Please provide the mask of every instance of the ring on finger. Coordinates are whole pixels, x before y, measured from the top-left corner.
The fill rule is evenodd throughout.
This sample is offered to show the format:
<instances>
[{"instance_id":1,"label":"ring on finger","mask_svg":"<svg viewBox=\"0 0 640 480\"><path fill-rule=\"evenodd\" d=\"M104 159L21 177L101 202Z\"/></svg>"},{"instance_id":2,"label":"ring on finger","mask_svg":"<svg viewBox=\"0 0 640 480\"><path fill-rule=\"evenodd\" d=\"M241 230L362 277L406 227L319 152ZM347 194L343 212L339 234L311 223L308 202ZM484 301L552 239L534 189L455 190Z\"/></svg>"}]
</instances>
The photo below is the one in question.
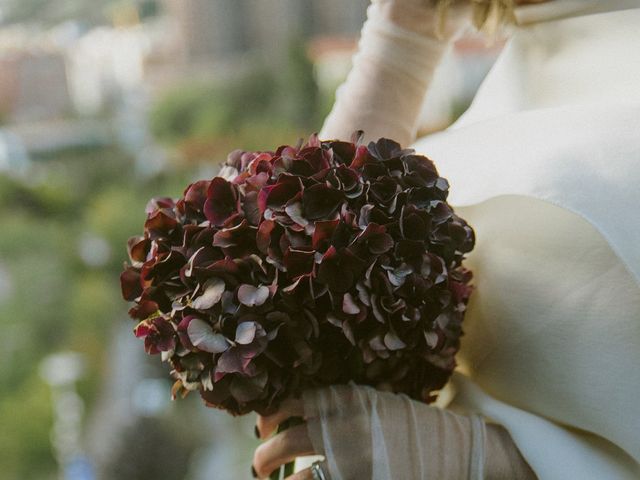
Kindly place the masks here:
<instances>
[{"instance_id":1,"label":"ring on finger","mask_svg":"<svg viewBox=\"0 0 640 480\"><path fill-rule=\"evenodd\" d=\"M323 464L326 462L324 462L317 461L312 464L310 468L313 480L329 480L328 477L323 468Z\"/></svg>"}]
</instances>

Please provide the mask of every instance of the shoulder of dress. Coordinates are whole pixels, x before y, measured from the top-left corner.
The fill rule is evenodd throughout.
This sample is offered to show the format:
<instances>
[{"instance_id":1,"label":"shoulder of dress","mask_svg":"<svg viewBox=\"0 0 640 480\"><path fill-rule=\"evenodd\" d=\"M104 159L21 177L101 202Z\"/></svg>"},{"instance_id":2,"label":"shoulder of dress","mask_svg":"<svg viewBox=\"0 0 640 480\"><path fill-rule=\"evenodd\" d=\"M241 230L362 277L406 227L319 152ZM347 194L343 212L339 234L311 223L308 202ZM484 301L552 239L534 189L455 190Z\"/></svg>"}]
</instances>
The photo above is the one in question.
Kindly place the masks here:
<instances>
[{"instance_id":1,"label":"shoulder of dress","mask_svg":"<svg viewBox=\"0 0 640 480\"><path fill-rule=\"evenodd\" d=\"M459 204L471 204L502 194L525 194L552 189L558 193L593 187L603 188L603 184L619 187L640 181L640 105L629 105L550 108L518 112L486 120L459 128L453 128L418 139L412 147L433 160L443 176L449 178L452 183L452 201Z\"/></svg>"},{"instance_id":2,"label":"shoulder of dress","mask_svg":"<svg viewBox=\"0 0 640 480\"><path fill-rule=\"evenodd\" d=\"M635 244L640 237L640 223L636 213L640 207L640 189L636 187L640 181L640 105L626 104L550 108L513 113L462 127L451 129L418 140L413 146L416 150L432 159L441 173L451 184L450 203L455 206L474 205L496 197L511 195L529 196L547 201L580 215L596 227L629 268L640 284L640 251Z\"/></svg>"}]
</instances>

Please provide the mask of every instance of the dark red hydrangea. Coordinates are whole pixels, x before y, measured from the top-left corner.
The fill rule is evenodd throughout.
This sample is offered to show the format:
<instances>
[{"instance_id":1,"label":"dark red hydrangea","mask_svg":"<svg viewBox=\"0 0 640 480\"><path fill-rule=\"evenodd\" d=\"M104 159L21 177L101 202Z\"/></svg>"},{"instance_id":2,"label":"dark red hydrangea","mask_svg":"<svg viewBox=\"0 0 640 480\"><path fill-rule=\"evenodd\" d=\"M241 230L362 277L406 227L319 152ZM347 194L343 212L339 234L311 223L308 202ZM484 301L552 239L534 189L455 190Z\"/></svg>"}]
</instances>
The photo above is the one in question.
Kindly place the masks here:
<instances>
[{"instance_id":1,"label":"dark red hydrangea","mask_svg":"<svg viewBox=\"0 0 640 480\"><path fill-rule=\"evenodd\" d=\"M143 236L131 238L128 247L131 264L121 275L123 298L136 302L129 314L139 322L134 333L145 340L145 350L151 354L161 353L175 376L174 396L197 389L207 404L238 414L254 411L268 415L287 396L298 396L304 389L352 381L407 394L428 403L447 381L454 368L462 333L461 324L470 292L471 273L462 267L463 256L474 247L474 230L447 204L448 182L440 177L432 161L385 138L363 147L356 142L320 141L315 135L302 147L281 146L274 152L232 152L219 177L190 184L178 201L160 197L149 202Z\"/></svg>"}]
</instances>

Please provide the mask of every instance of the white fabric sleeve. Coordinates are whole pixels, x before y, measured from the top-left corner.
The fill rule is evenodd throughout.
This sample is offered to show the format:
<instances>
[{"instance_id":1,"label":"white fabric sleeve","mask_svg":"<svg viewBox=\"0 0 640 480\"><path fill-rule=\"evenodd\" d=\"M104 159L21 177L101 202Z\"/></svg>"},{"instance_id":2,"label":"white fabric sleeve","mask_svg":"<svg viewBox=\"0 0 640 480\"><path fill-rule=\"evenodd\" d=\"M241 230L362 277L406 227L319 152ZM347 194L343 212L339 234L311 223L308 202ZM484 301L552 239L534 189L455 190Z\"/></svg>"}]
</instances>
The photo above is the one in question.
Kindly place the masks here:
<instances>
[{"instance_id":1,"label":"white fabric sleeve","mask_svg":"<svg viewBox=\"0 0 640 480\"><path fill-rule=\"evenodd\" d=\"M303 397L309 435L316 452L325 456L331 480L387 480L396 478L406 480L481 480L486 478L496 480L535 478L504 430L487 427L483 419L476 415L466 416L411 400L408 396L378 391L372 388L351 384L337 386L306 392ZM491 448L490 456L485 450L489 440ZM485 469L487 458L492 463Z\"/></svg>"},{"instance_id":2,"label":"white fabric sleeve","mask_svg":"<svg viewBox=\"0 0 640 480\"><path fill-rule=\"evenodd\" d=\"M425 1L407 0L373 0L367 11L367 19L362 30L358 50L353 59L353 67L347 79L336 91L336 101L321 130L320 137L328 139L348 139L355 130L364 130L366 140L377 139L384 136L396 140L402 145L408 145L415 140L418 119L427 88L443 55L450 44L449 40L464 28L470 15L470 8L457 7L450 12L445 28L441 29L435 8Z\"/></svg>"}]
</instances>

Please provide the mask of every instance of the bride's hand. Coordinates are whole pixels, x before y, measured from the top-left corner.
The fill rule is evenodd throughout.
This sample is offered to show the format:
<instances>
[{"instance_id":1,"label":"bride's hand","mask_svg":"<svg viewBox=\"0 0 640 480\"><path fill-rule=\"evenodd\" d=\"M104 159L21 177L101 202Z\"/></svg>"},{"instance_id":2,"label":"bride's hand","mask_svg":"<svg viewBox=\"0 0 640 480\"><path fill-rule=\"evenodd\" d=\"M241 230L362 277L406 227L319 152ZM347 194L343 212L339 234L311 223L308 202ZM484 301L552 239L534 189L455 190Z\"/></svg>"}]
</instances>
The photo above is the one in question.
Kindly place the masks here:
<instances>
[{"instance_id":1,"label":"bride's hand","mask_svg":"<svg viewBox=\"0 0 640 480\"><path fill-rule=\"evenodd\" d=\"M258 416L257 431L264 442L255 450L253 466L258 477L265 478L278 468L300 456L321 455L330 457L322 465L328 479L330 474L346 480L377 478L385 478L457 480L471 478L485 478L491 480L518 479L532 479L536 477L520 454L508 433L498 425L486 425L480 417L461 415L415 401L403 395L377 391L372 388L350 384L329 387L305 392L302 400L288 399L275 414L266 417ZM279 424L291 417L303 417L307 422L273 435ZM309 480L313 478L309 468L289 477L289 480Z\"/></svg>"},{"instance_id":2,"label":"bride's hand","mask_svg":"<svg viewBox=\"0 0 640 480\"><path fill-rule=\"evenodd\" d=\"M255 450L253 468L259 478L265 478L278 468L300 456L313 455L329 455L330 465L323 461L323 468L329 475L348 480L375 478L403 478L409 480L421 478L437 478L441 480L465 479L471 465L472 435L473 423L471 419L412 400L405 396L376 390L372 388L352 384L334 386L305 392L301 400L290 399L284 402L279 410L271 416L258 416L257 433L265 442ZM307 422L273 435L279 424L291 417L301 417ZM311 479L311 472L307 469L291 478L296 480Z\"/></svg>"},{"instance_id":3,"label":"bride's hand","mask_svg":"<svg viewBox=\"0 0 640 480\"><path fill-rule=\"evenodd\" d=\"M282 465L294 460L296 457L316 454L311 442L306 424L297 425L277 434L272 436L280 424L291 417L304 417L304 408L302 399L290 399L283 402L280 408L275 414L268 416L258 416L256 428L256 433L260 439L265 440L255 451L253 461L253 468L259 478L265 478ZM291 476L286 480L312 480L311 471L308 469Z\"/></svg>"}]
</instances>

